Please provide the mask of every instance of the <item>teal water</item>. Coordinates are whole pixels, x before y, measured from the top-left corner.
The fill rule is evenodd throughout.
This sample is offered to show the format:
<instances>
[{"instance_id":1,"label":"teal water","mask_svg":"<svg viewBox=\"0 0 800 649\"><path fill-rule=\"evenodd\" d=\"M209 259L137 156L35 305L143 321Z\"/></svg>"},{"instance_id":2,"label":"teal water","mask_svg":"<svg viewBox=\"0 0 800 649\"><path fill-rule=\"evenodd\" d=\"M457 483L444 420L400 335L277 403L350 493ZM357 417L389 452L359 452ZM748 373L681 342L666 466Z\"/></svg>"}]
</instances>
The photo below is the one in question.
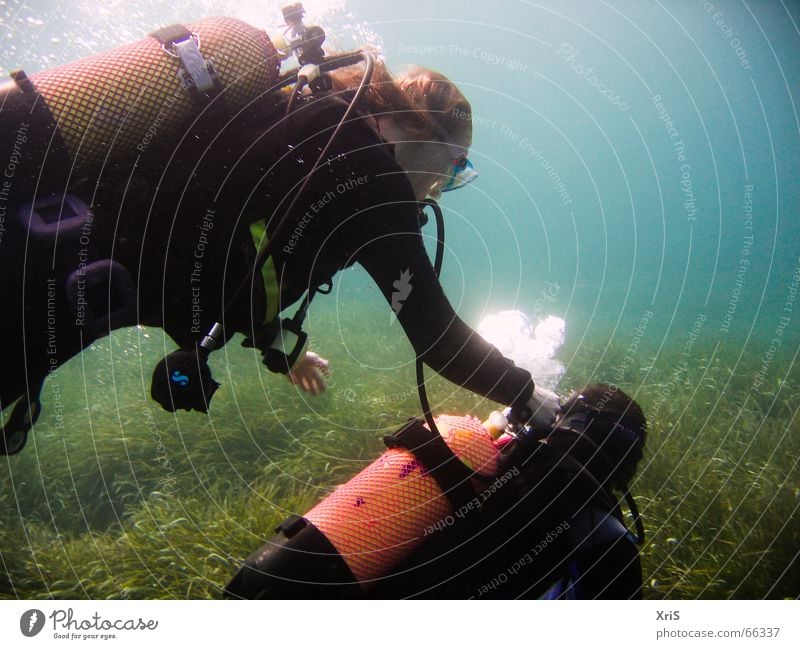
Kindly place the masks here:
<instances>
[{"instance_id":1,"label":"teal water","mask_svg":"<svg viewBox=\"0 0 800 649\"><path fill-rule=\"evenodd\" d=\"M342 50L367 42L382 50L391 69L410 63L435 68L456 81L472 102L474 134L470 155L481 175L476 182L442 200L448 231L442 284L461 317L473 325L498 310L519 309L533 316L559 315L567 322L562 391L592 380L616 381L641 402L651 424L650 448L635 488L652 538L644 553L649 597L783 597L800 595L796 550L800 543L796 358L800 347L800 124L797 105L800 88L800 11L794 2L561 2L445 3L354 0L346 2L308 2L309 22L321 21ZM355 269L339 276L333 296L315 301L309 322L315 348L334 363L333 384L321 399L306 398L258 368L257 359L234 344L213 362L224 383L209 416L161 414L147 398L150 369L171 345L159 331L126 330L96 345L53 375L45 387L45 414L22 455L2 462L0 597L209 596L276 520L308 506L380 452L380 435L418 412L410 347L366 274ZM0 1L0 72L23 66L29 73L136 39L161 24L215 14L230 14L269 29L279 21L278 2L27 3ZM492 405L434 378L430 386L436 410L487 413ZM152 582L161 565L178 566L183 573Z\"/></svg>"},{"instance_id":2,"label":"teal water","mask_svg":"<svg viewBox=\"0 0 800 649\"><path fill-rule=\"evenodd\" d=\"M647 337L655 339L684 330L701 314L707 316L704 336L742 343L750 337L769 339L777 326L798 264L798 98L797 29L792 3L755 3L749 10L734 3L716 3L711 13L700 3L505 3L494 12L476 3L465 3L457 9L412 3L401 8L365 2L360 14L377 21L389 57L437 68L463 85L475 110L474 159L482 174L480 183L444 203L460 216L448 223L453 254L475 261L476 277L469 277L470 308L481 308L487 294L493 307L505 304L520 290L519 303L530 311L532 300L546 280L560 285L559 309L575 333L619 325L618 333L628 331L648 308L656 314ZM787 328L789 357L798 340L796 323ZM737 276L745 247L750 261L742 278ZM725 317L736 294L738 298L731 319ZM671 119L672 131L660 119L661 111ZM485 272L490 259L503 260ZM458 264L446 265L454 275Z\"/></svg>"}]
</instances>

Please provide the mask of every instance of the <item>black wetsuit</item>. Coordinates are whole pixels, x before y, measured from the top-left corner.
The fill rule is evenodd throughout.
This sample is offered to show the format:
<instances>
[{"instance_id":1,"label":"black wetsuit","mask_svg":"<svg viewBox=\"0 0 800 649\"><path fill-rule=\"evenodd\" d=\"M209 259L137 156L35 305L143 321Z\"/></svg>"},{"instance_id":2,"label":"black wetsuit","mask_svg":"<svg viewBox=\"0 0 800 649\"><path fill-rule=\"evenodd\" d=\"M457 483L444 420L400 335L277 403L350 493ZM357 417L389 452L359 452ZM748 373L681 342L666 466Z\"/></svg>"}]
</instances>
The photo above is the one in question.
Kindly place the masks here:
<instances>
[{"instance_id":1,"label":"black wetsuit","mask_svg":"<svg viewBox=\"0 0 800 649\"><path fill-rule=\"evenodd\" d=\"M96 212L86 245L32 242L21 228L13 234L18 250L28 250L28 256L7 254L9 234L1 251L9 317L3 323L3 338L15 347L5 360L0 398L4 407L24 390L26 366L30 376L43 374L76 353L104 331L87 333L62 287L68 275L80 264L109 258L122 265L132 277L135 305L110 327L137 323L160 326L181 346L193 347L219 316L221 305L243 277L252 276L254 248L248 226L266 218L270 234L348 106L344 98L332 96L299 101L283 142L280 123L286 103L266 97L236 116L210 114L201 119L178 145L160 143L156 134L136 161L107 166L100 177L76 186ZM365 268L394 309L413 347L427 365L452 382L506 405L528 401L533 385L529 373L513 365L457 317L442 290L423 245L415 200L408 178L393 158L393 150L359 112L343 127L330 150L326 163L315 173L290 217L295 226L273 257L280 284L280 310L297 301L309 287L317 287L356 262ZM256 274L249 294L243 294L226 318L226 338L236 332L251 333L253 322L260 324L264 311L264 293ZM92 310L108 309L107 298L98 290ZM49 307L56 307L55 333L46 331ZM51 275L56 284L56 305L46 299ZM55 336L54 354L48 356L48 337Z\"/></svg>"}]
</instances>

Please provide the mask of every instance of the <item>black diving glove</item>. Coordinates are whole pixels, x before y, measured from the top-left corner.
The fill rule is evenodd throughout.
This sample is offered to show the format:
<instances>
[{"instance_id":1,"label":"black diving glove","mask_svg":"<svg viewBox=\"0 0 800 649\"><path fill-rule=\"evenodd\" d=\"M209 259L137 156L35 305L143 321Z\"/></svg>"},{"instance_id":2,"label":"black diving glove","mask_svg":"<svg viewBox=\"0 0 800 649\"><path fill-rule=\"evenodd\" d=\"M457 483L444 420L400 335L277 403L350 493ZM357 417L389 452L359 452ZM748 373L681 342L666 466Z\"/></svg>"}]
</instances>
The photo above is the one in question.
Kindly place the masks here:
<instances>
[{"instance_id":1,"label":"black diving glove","mask_svg":"<svg viewBox=\"0 0 800 649\"><path fill-rule=\"evenodd\" d=\"M153 373L151 385L151 397L170 413L179 410L195 410L206 413L211 399L220 384L213 379L207 360L207 353L203 351L182 349L170 354L160 361Z\"/></svg>"}]
</instances>

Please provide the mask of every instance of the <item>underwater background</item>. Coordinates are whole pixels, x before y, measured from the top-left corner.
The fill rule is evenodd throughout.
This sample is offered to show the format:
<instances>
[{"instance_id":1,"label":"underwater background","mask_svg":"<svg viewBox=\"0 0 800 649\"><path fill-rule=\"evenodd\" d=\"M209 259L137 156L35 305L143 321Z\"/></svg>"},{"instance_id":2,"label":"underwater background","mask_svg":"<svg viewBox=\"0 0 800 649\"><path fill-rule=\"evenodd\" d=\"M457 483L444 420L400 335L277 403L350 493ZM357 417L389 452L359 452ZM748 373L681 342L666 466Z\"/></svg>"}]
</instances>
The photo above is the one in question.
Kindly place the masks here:
<instances>
[{"instance_id":1,"label":"underwater background","mask_svg":"<svg viewBox=\"0 0 800 649\"><path fill-rule=\"evenodd\" d=\"M649 537L642 551L647 598L794 598L800 596L800 443L798 439L800 320L800 126L797 106L800 87L800 5L792 0L766 1L461 2L306 1L307 23L323 25L329 51L368 44L381 50L391 70L410 63L434 68L457 82L472 103L474 135L470 156L481 175L472 185L442 198L447 234L442 283L458 314L473 326L497 311L519 309L535 321L554 314L566 321L566 340L557 357L564 367L559 393L599 380L618 384L642 405L649 423L646 454L632 487ZM307 321L313 348L331 361L333 372L326 394L310 398L261 366L257 356L234 341L212 356L214 375L222 383L208 415L164 413L148 396L152 368L175 345L158 329L129 328L102 339L47 378L43 391L43 413L20 455L0 458L0 598L215 598L245 556L272 536L273 527L291 513L301 513L382 453L382 436L418 414L413 351L385 301L363 271L355 268L337 276L332 295L316 299ZM30 73L138 39L163 24L229 14L275 33L282 3L271 1L67 2L0 0L0 75L20 67ZM496 406L428 373L429 396L434 413L472 413L482 418ZM432 249L435 235L431 224L425 231Z\"/></svg>"}]
</instances>

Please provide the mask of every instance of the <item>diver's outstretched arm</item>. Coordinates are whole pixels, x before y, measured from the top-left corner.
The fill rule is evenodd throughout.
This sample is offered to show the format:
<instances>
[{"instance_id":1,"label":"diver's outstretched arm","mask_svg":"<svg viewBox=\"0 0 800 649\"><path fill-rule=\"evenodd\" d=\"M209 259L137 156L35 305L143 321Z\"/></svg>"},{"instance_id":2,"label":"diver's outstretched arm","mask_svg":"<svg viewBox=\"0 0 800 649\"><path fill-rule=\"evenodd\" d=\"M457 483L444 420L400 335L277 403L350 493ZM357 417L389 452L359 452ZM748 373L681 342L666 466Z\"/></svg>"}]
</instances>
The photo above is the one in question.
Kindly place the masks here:
<instances>
[{"instance_id":1,"label":"diver's outstretched arm","mask_svg":"<svg viewBox=\"0 0 800 649\"><path fill-rule=\"evenodd\" d=\"M329 361L323 358L314 352L307 351L304 357L298 364L295 369L287 374L288 380L293 384L314 395L322 394L326 388L326 380L331 371Z\"/></svg>"},{"instance_id":2,"label":"diver's outstretched arm","mask_svg":"<svg viewBox=\"0 0 800 649\"><path fill-rule=\"evenodd\" d=\"M533 384L529 372L516 366L458 317L444 293L424 247L414 208L408 205L387 205L387 214L380 217L388 221L385 235L375 234L371 242L359 252L358 261L370 274L391 306L416 352L429 367L453 383L505 405L524 405L531 399ZM402 208L413 217L403 232L397 217L403 213Z\"/></svg>"}]
</instances>

